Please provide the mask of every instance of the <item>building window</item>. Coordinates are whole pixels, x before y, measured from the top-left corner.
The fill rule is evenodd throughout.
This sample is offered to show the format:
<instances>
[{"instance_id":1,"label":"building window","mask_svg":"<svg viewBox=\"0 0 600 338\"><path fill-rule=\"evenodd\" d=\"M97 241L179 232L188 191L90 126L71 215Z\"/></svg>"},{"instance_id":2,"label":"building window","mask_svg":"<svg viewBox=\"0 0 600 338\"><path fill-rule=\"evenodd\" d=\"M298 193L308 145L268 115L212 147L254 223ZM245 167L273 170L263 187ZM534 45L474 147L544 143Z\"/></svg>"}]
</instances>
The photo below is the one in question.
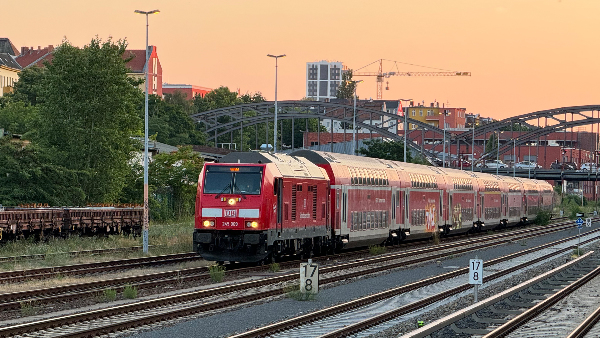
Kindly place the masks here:
<instances>
[{"instance_id":1,"label":"building window","mask_svg":"<svg viewBox=\"0 0 600 338\"><path fill-rule=\"evenodd\" d=\"M423 110L419 110L419 116L423 116Z\"/></svg>"},{"instance_id":2,"label":"building window","mask_svg":"<svg viewBox=\"0 0 600 338\"><path fill-rule=\"evenodd\" d=\"M416 111L414 110L412 110L412 116L416 116Z\"/></svg>"}]
</instances>

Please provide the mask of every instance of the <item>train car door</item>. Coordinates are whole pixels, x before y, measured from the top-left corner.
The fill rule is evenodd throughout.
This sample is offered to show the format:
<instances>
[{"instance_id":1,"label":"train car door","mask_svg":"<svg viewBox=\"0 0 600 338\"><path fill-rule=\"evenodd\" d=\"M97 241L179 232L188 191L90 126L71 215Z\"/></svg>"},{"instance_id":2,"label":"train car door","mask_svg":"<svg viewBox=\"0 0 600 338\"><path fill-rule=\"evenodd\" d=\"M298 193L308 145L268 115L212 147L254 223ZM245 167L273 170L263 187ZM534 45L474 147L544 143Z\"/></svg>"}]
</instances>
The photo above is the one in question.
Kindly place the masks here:
<instances>
[{"instance_id":1,"label":"train car door","mask_svg":"<svg viewBox=\"0 0 600 338\"><path fill-rule=\"evenodd\" d=\"M274 191L276 195L276 232L280 238L282 233L283 205L283 178L276 178L275 181Z\"/></svg>"},{"instance_id":2,"label":"train car door","mask_svg":"<svg viewBox=\"0 0 600 338\"><path fill-rule=\"evenodd\" d=\"M346 186L342 186L341 189L341 214L340 225L341 223L340 231L340 235L346 235L350 233L348 225L348 216L347 218L348 210L348 187Z\"/></svg>"},{"instance_id":3,"label":"train car door","mask_svg":"<svg viewBox=\"0 0 600 338\"><path fill-rule=\"evenodd\" d=\"M398 204L396 194L397 188L392 187L391 190L391 208L390 227L391 229L395 229L397 225L396 222L396 218L397 202Z\"/></svg>"}]
</instances>

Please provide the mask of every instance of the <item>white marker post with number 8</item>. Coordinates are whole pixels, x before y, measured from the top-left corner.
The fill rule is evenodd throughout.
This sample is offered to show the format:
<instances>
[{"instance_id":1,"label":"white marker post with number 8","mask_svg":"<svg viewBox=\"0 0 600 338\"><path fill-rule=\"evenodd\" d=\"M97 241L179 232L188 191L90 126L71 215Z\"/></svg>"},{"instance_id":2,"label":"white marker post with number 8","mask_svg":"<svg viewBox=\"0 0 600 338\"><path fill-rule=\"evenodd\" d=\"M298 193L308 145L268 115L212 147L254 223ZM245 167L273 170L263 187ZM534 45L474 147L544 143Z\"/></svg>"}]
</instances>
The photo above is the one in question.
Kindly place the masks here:
<instances>
[{"instance_id":1,"label":"white marker post with number 8","mask_svg":"<svg viewBox=\"0 0 600 338\"><path fill-rule=\"evenodd\" d=\"M300 290L303 294L307 293L316 294L318 293L319 283L319 268L318 264L314 263L309 258L308 263L300 263Z\"/></svg>"},{"instance_id":2,"label":"white marker post with number 8","mask_svg":"<svg viewBox=\"0 0 600 338\"><path fill-rule=\"evenodd\" d=\"M469 284L474 285L474 300L475 304L478 300L477 299L478 285L482 285L483 275L483 260L479 259L471 259L469 262Z\"/></svg>"}]
</instances>

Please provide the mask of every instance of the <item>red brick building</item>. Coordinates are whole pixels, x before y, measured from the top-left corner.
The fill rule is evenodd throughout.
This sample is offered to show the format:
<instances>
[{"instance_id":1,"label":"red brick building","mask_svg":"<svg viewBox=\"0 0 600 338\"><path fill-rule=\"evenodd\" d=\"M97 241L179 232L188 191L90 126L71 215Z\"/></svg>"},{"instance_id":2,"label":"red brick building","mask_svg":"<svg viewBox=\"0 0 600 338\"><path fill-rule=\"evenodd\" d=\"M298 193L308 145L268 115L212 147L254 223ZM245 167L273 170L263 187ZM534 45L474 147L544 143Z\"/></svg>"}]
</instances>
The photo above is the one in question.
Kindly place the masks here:
<instances>
[{"instance_id":1,"label":"red brick building","mask_svg":"<svg viewBox=\"0 0 600 338\"><path fill-rule=\"evenodd\" d=\"M148 46L149 52L150 50L149 60L146 60L146 50L127 50L123 56L124 59L133 58L127 63L127 67L132 71L128 74L133 77L141 79L145 82L145 68L148 67L149 85L149 93L163 97L162 80L162 68L157 53L157 46ZM140 88L145 92L145 83L141 83Z\"/></svg>"},{"instance_id":2,"label":"red brick building","mask_svg":"<svg viewBox=\"0 0 600 338\"><path fill-rule=\"evenodd\" d=\"M195 96L199 95L203 97L213 89L194 85L180 84L168 84L166 83L162 85L162 91L163 95L168 94L174 94L175 92L179 92L183 94L188 100L192 100Z\"/></svg>"}]
</instances>

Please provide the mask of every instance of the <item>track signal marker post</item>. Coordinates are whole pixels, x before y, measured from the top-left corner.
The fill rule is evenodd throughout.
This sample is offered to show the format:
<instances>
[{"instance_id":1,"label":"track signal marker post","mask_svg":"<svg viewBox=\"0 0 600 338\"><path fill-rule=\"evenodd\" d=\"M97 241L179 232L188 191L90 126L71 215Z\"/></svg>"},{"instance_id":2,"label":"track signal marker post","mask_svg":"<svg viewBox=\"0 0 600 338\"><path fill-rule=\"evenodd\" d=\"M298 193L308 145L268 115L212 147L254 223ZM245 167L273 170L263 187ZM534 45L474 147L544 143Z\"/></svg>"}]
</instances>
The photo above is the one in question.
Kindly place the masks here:
<instances>
[{"instance_id":1,"label":"track signal marker post","mask_svg":"<svg viewBox=\"0 0 600 338\"><path fill-rule=\"evenodd\" d=\"M483 260L477 258L477 255L475 259L470 259L469 264L469 284L474 285L474 302L477 303L478 301L478 285L482 285L483 275Z\"/></svg>"},{"instance_id":2,"label":"track signal marker post","mask_svg":"<svg viewBox=\"0 0 600 338\"><path fill-rule=\"evenodd\" d=\"M578 257L580 254L580 235L582 227L584 222L582 218L580 216L576 221L577 226L578 230L578 238L577 253ZM590 221L590 227L591 225L591 219Z\"/></svg>"},{"instance_id":3,"label":"track signal marker post","mask_svg":"<svg viewBox=\"0 0 600 338\"><path fill-rule=\"evenodd\" d=\"M308 263L300 263L300 292L303 294L317 294L319 287L319 265L311 261L313 260L309 258Z\"/></svg>"}]
</instances>

